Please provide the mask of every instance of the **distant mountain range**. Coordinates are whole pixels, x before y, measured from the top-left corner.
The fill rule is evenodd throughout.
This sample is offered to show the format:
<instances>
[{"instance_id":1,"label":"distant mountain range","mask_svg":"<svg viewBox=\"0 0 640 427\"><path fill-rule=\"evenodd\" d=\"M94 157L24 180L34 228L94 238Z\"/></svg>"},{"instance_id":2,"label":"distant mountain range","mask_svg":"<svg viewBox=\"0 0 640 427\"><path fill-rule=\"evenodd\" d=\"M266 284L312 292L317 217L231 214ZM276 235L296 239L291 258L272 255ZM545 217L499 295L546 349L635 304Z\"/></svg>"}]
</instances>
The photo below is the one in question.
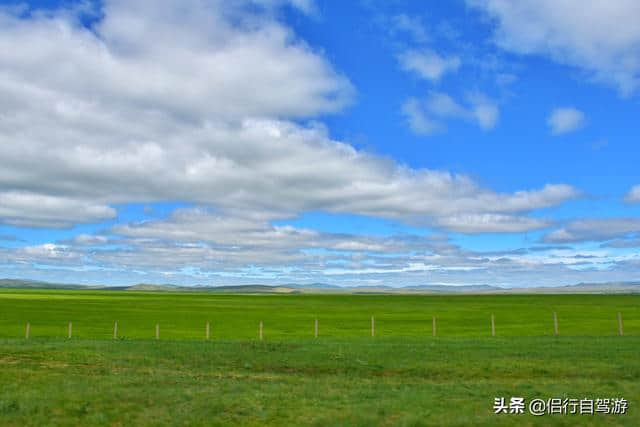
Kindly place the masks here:
<instances>
[{"instance_id":1,"label":"distant mountain range","mask_svg":"<svg viewBox=\"0 0 640 427\"><path fill-rule=\"evenodd\" d=\"M591 293L595 294L608 293L640 293L640 282L582 283L556 287L533 287L527 288L505 287L498 287L487 285L467 285L463 286L443 285L426 285L399 287L381 286L370 286L342 287L323 283L303 284L263 285L259 284L245 285L211 286L198 285L192 286L182 286L170 284L138 284L130 286L107 286L52 283L40 281L13 279L0 279L0 288L29 289L103 290L118 291L204 292L219 293L249 293L253 294L262 293L328 293L373 294L501 294L524 293Z\"/></svg>"}]
</instances>

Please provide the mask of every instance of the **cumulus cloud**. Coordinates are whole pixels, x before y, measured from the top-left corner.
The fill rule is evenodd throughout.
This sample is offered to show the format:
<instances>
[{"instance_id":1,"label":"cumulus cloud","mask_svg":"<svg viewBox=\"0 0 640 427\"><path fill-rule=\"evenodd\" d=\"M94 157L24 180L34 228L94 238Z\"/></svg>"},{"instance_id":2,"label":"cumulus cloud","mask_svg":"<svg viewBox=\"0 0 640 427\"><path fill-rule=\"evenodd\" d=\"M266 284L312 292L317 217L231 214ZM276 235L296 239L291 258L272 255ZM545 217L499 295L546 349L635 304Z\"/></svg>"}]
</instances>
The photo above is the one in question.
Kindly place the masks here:
<instances>
[{"instance_id":1,"label":"cumulus cloud","mask_svg":"<svg viewBox=\"0 0 640 427\"><path fill-rule=\"evenodd\" d=\"M446 128L439 122L429 117L421 101L416 98L409 98L402 106L402 112L410 128L415 134L422 135L431 135L442 131Z\"/></svg>"},{"instance_id":2,"label":"cumulus cloud","mask_svg":"<svg viewBox=\"0 0 640 427\"><path fill-rule=\"evenodd\" d=\"M573 107L555 108L549 116L547 122L552 134L556 135L568 133L575 131L583 127L586 122L585 116L583 112Z\"/></svg>"},{"instance_id":3,"label":"cumulus cloud","mask_svg":"<svg viewBox=\"0 0 640 427\"><path fill-rule=\"evenodd\" d=\"M72 243L76 245L89 245L87 246L96 245L105 245L108 241L108 237L101 235L81 234L76 236L72 239Z\"/></svg>"},{"instance_id":4,"label":"cumulus cloud","mask_svg":"<svg viewBox=\"0 0 640 427\"><path fill-rule=\"evenodd\" d=\"M566 243L590 241L602 241L629 235L640 232L640 219L636 218L607 218L603 219L586 219L573 221L569 223L564 227L549 233L543 237L543 241L551 243Z\"/></svg>"},{"instance_id":5,"label":"cumulus cloud","mask_svg":"<svg viewBox=\"0 0 640 427\"><path fill-rule=\"evenodd\" d=\"M482 129L487 130L493 129L496 125L499 119L500 112L496 103L486 96L480 93L472 93L469 97L470 108L468 112L471 116Z\"/></svg>"},{"instance_id":6,"label":"cumulus cloud","mask_svg":"<svg viewBox=\"0 0 640 427\"><path fill-rule=\"evenodd\" d=\"M552 224L548 221L528 217L494 214L467 214L465 215L454 215L446 217L442 217L438 219L438 225L454 231L465 233L482 233L523 232L545 228Z\"/></svg>"},{"instance_id":7,"label":"cumulus cloud","mask_svg":"<svg viewBox=\"0 0 640 427\"><path fill-rule=\"evenodd\" d=\"M640 203L640 185L637 185L631 188L631 189L624 198L625 202L630 203Z\"/></svg>"},{"instance_id":8,"label":"cumulus cloud","mask_svg":"<svg viewBox=\"0 0 640 427\"><path fill-rule=\"evenodd\" d=\"M446 73L457 71L461 64L460 58L456 56L444 57L427 48L419 50L411 49L403 52L398 55L398 59L403 70L415 73L421 78L435 82L439 81Z\"/></svg>"},{"instance_id":9,"label":"cumulus cloud","mask_svg":"<svg viewBox=\"0 0 640 427\"><path fill-rule=\"evenodd\" d=\"M402 32L410 34L414 40L420 43L426 43L429 39L427 31L423 23L419 17L406 15L407 14L400 14L392 17L390 24L393 32Z\"/></svg>"},{"instance_id":10,"label":"cumulus cloud","mask_svg":"<svg viewBox=\"0 0 640 427\"><path fill-rule=\"evenodd\" d=\"M76 199L71 197L60 197L20 191L0 192L0 223L17 226L67 228L79 223L90 223L115 218L117 210L107 205L93 202L89 200Z\"/></svg>"},{"instance_id":11,"label":"cumulus cloud","mask_svg":"<svg viewBox=\"0 0 640 427\"><path fill-rule=\"evenodd\" d=\"M405 71L410 72L422 79L427 80L433 83L437 83L445 75L449 73L454 73L460 68L462 61L458 55L450 55L446 56L439 53L429 46L429 35L423 23L419 17L409 16L405 14L400 14L392 17L389 21L389 25L392 33L406 33L412 38L416 47L410 48L403 48L396 56L400 66Z\"/></svg>"},{"instance_id":12,"label":"cumulus cloud","mask_svg":"<svg viewBox=\"0 0 640 427\"><path fill-rule=\"evenodd\" d=\"M34 264L41 264L55 266L64 266L72 268L82 264L83 253L72 248L66 245L62 245L53 243L46 243L39 245L27 246L10 250L0 251L9 260L15 263Z\"/></svg>"},{"instance_id":13,"label":"cumulus cloud","mask_svg":"<svg viewBox=\"0 0 640 427\"><path fill-rule=\"evenodd\" d=\"M32 94L25 103L37 96L62 95L58 113L75 114L84 107L105 108L146 109L188 120L201 120L205 115L233 119L249 116L302 117L339 110L350 102L354 90L346 78L336 73L325 59L295 37L291 30L266 15L248 14L242 0L231 5L216 1L190 0L186 2L137 0L131 1L107 0L103 7L104 18L88 29L68 15L68 11L22 19L6 13L0 16L2 27L0 46L7 53L0 59L5 76L5 90L16 89L15 85L24 82ZM69 66L49 69L45 76L38 67L45 61ZM12 102L17 94L10 93Z\"/></svg>"},{"instance_id":14,"label":"cumulus cloud","mask_svg":"<svg viewBox=\"0 0 640 427\"><path fill-rule=\"evenodd\" d=\"M640 82L640 26L636 25L640 17L640 3L634 0L602 1L560 0L524 0L516 1L494 0L467 0L467 4L482 10L493 18L496 26L495 37L496 43L503 48L516 53L545 55L562 64L578 67L586 72L591 79L610 85L618 89L621 94L628 95L636 91Z\"/></svg>"},{"instance_id":15,"label":"cumulus cloud","mask_svg":"<svg viewBox=\"0 0 640 427\"><path fill-rule=\"evenodd\" d=\"M23 10L0 10L0 41L2 78L0 82L0 134L2 161L0 188L5 189L0 216L5 223L29 226L62 226L111 218L115 211L103 204L120 201L194 198L189 189L204 183L192 180L198 166L233 167L227 156L216 151L215 129L224 128L227 147L237 138L232 129L247 128L242 123L249 117L305 117L336 111L349 103L354 91L347 79L334 71L328 62L267 13L248 13L241 2L223 6L221 2L124 1L112 0L104 3L103 18L87 29L77 20L76 9L26 15ZM253 145L261 144L262 135L256 133ZM311 2L296 2L299 7Z\"/></svg>"},{"instance_id":16,"label":"cumulus cloud","mask_svg":"<svg viewBox=\"0 0 640 427\"><path fill-rule=\"evenodd\" d=\"M425 99L410 98L403 104L402 111L412 131L420 135L429 135L444 131L446 127L444 121L448 119L459 119L475 123L484 130L494 129L499 119L500 111L496 103L486 96L480 93L472 93L467 96L467 106L463 106L446 93L434 91L429 93Z\"/></svg>"}]
</instances>

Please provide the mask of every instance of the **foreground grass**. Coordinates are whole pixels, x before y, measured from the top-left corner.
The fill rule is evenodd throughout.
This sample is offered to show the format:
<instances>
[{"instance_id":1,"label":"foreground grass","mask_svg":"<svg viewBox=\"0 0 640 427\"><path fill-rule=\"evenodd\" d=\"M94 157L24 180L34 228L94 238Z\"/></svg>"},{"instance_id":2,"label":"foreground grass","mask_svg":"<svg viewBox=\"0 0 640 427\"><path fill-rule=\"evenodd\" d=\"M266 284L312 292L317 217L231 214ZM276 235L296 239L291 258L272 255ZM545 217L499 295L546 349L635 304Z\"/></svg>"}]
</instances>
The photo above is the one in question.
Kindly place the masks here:
<instances>
[{"instance_id":1,"label":"foreground grass","mask_svg":"<svg viewBox=\"0 0 640 427\"><path fill-rule=\"evenodd\" d=\"M560 338L545 337L511 338L488 339L442 338L331 339L266 342L112 341L0 340L0 424L13 426L30 425L230 425L450 425L640 425L640 413L636 406L640 399L640 337ZM523 396L528 399L559 397L575 398L624 397L631 403L627 415L568 416L493 415L493 397Z\"/></svg>"}]
</instances>

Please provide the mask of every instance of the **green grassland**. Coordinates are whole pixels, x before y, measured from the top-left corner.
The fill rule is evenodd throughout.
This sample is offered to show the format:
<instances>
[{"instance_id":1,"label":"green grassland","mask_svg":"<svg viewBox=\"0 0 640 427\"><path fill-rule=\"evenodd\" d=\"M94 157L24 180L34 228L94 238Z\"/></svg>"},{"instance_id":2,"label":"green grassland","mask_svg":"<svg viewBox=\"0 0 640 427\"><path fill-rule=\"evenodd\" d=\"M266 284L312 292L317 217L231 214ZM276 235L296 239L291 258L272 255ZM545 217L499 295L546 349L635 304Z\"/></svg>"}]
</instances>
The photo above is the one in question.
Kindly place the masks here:
<instances>
[{"instance_id":1,"label":"green grassland","mask_svg":"<svg viewBox=\"0 0 640 427\"><path fill-rule=\"evenodd\" d=\"M468 295L446 296L414 295L248 295L81 291L1 290L0 299L0 425L368 425L640 425L640 295ZM627 415L568 416L493 415L494 396L536 398L626 398L630 405ZM553 336L553 311L558 315L560 337ZM618 312L624 317L624 336L618 336ZM490 314L496 315L496 337L491 337ZM113 321L118 321L120 339L112 340ZM205 322L211 322L211 340L204 341ZM258 322L264 322L264 341L258 341ZM432 337L432 316L437 317L438 337ZM376 318L376 336L371 338L370 317ZM67 339L67 322L73 321L73 339ZM154 340L154 325L160 324L161 340ZM24 339L26 321L31 324L31 339ZM315 318L319 320L319 338L313 339Z\"/></svg>"}]
</instances>

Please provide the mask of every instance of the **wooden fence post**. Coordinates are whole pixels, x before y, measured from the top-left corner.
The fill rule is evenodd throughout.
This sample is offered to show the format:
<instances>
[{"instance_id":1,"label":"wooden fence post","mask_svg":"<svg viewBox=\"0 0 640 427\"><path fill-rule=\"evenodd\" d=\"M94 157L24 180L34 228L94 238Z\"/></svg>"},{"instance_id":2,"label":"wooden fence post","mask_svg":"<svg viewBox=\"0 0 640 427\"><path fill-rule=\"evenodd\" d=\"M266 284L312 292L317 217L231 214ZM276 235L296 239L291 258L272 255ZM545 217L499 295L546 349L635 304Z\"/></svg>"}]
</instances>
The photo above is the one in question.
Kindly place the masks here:
<instances>
[{"instance_id":1,"label":"wooden fence post","mask_svg":"<svg viewBox=\"0 0 640 427\"><path fill-rule=\"evenodd\" d=\"M558 326L558 321L556 312L553 312L554 328L554 333L557 337L559 335Z\"/></svg>"},{"instance_id":2,"label":"wooden fence post","mask_svg":"<svg viewBox=\"0 0 640 427\"><path fill-rule=\"evenodd\" d=\"M159 340L160 336L160 328L159 324L156 324L155 329L155 336L156 340Z\"/></svg>"},{"instance_id":3,"label":"wooden fence post","mask_svg":"<svg viewBox=\"0 0 640 427\"><path fill-rule=\"evenodd\" d=\"M316 317L315 322L314 334L315 338L318 338L318 320Z\"/></svg>"},{"instance_id":4,"label":"wooden fence post","mask_svg":"<svg viewBox=\"0 0 640 427\"><path fill-rule=\"evenodd\" d=\"M435 337L436 337L437 333L436 324L436 318L437 317L433 316L432 321L432 336Z\"/></svg>"},{"instance_id":5,"label":"wooden fence post","mask_svg":"<svg viewBox=\"0 0 640 427\"><path fill-rule=\"evenodd\" d=\"M114 326L113 335L113 339L116 340L118 336L118 323L119 322L115 321Z\"/></svg>"},{"instance_id":6,"label":"wooden fence post","mask_svg":"<svg viewBox=\"0 0 640 427\"><path fill-rule=\"evenodd\" d=\"M210 338L210 322L208 321L207 320L206 325L205 332L206 340L209 340Z\"/></svg>"},{"instance_id":7,"label":"wooden fence post","mask_svg":"<svg viewBox=\"0 0 640 427\"><path fill-rule=\"evenodd\" d=\"M259 324L259 340L262 341L263 339L263 321L261 320Z\"/></svg>"},{"instance_id":8,"label":"wooden fence post","mask_svg":"<svg viewBox=\"0 0 640 427\"><path fill-rule=\"evenodd\" d=\"M493 313L491 315L491 329L492 337L495 337L495 317Z\"/></svg>"},{"instance_id":9,"label":"wooden fence post","mask_svg":"<svg viewBox=\"0 0 640 427\"><path fill-rule=\"evenodd\" d=\"M72 337L72 322L69 322L68 327L68 339L71 339Z\"/></svg>"},{"instance_id":10,"label":"wooden fence post","mask_svg":"<svg viewBox=\"0 0 640 427\"><path fill-rule=\"evenodd\" d=\"M30 337L30 324L28 321L26 324L25 336L25 340L26 339L28 340Z\"/></svg>"},{"instance_id":11,"label":"wooden fence post","mask_svg":"<svg viewBox=\"0 0 640 427\"><path fill-rule=\"evenodd\" d=\"M618 312L618 326L619 336L623 336L623 321L621 312Z\"/></svg>"},{"instance_id":12,"label":"wooden fence post","mask_svg":"<svg viewBox=\"0 0 640 427\"><path fill-rule=\"evenodd\" d=\"M373 315L371 318L371 336L374 337L375 337L375 319Z\"/></svg>"}]
</instances>

